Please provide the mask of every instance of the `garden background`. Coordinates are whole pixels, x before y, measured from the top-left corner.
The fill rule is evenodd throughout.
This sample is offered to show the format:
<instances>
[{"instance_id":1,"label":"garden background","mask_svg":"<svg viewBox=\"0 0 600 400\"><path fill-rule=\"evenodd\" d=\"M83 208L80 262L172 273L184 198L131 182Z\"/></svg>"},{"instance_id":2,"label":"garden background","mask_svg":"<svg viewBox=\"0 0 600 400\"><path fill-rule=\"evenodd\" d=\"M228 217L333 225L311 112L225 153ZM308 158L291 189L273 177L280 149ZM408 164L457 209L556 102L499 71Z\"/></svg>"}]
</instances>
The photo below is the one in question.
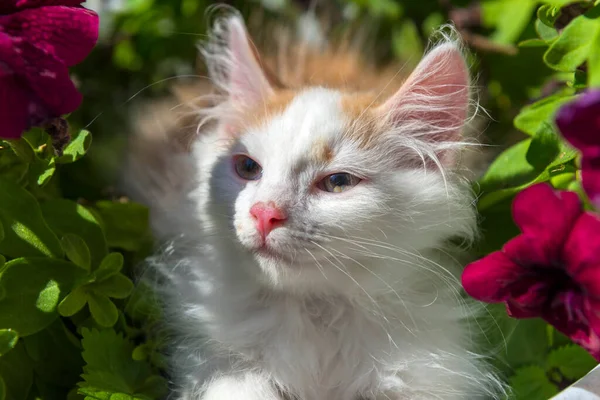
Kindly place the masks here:
<instances>
[{"instance_id":1,"label":"garden background","mask_svg":"<svg viewBox=\"0 0 600 400\"><path fill-rule=\"evenodd\" d=\"M166 382L159 341L152 333L160 316L145 287L133 288L134 269L151 251L153 245L146 207L129 201L117 189L129 127L128 115L144 101L166 95L175 76L193 80L198 73L196 45L207 31L206 8L214 2L199 0L91 0L83 4L100 14L100 38L97 46L86 60L71 70L84 99L82 106L68 117L72 138L61 156L55 155L47 131L32 128L20 141L0 141L0 400L61 399L160 399L166 392ZM600 2L564 0L328 0L323 7L336 25L353 24L366 26L374 39L378 62L396 58L410 65L419 60L432 30L452 19L472 51L481 104L489 113L484 139L497 158L475 186L484 234L473 250L480 257L496 250L519 232L511 217L511 203L516 194L534 183L549 182L556 188L574 190L584 198L579 180L577 153L561 139L552 119L556 110L582 89L600 84ZM511 399L546 400L587 373L597 363L588 353L540 319L509 319L503 305L490 305L488 315L479 322L486 335L481 345L513 391ZM295 21L309 6L308 1L280 0L227 1L247 16L260 14L262 18Z\"/></svg>"}]
</instances>

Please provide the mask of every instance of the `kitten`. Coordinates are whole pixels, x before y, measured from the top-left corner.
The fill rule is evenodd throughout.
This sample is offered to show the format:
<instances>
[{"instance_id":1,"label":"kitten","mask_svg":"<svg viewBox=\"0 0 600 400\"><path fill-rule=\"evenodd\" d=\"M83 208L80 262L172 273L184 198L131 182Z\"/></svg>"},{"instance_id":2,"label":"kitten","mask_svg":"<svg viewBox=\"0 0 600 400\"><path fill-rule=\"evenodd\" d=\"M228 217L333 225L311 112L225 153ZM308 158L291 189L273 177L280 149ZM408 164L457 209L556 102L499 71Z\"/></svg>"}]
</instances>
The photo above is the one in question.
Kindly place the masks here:
<instances>
[{"instance_id":1,"label":"kitten","mask_svg":"<svg viewBox=\"0 0 600 400\"><path fill-rule=\"evenodd\" d=\"M180 143L170 148L141 146L132 161L132 191L151 205L155 235L167 243L163 252L148 263L167 278L157 285L170 328L176 333L168 354L176 399L229 400L329 400L472 399L496 396L499 384L480 357L469 351L478 330L468 322L474 308L462 297L458 277L460 266L449 254L449 239L472 240L476 235L476 215L469 186L458 173L460 152L466 144L460 136L470 116L470 81L468 68L457 41L447 37L432 48L403 83L388 71L371 71L353 52L303 51L305 62L285 78L272 72L251 43L243 21L234 14L216 20L212 38L202 50L216 92L197 101L194 117L177 126L171 112L161 114L155 125L146 113L145 131L171 131L178 138L155 136L155 143Z\"/></svg>"}]
</instances>

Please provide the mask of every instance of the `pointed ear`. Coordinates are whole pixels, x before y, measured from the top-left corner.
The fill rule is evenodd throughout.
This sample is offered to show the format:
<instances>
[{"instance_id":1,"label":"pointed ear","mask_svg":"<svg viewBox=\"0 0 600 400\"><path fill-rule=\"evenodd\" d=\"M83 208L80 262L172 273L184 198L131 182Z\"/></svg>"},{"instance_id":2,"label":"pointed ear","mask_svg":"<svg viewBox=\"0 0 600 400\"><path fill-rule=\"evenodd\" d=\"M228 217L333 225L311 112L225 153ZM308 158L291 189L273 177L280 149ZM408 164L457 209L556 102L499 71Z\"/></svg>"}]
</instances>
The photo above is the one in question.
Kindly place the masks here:
<instances>
[{"instance_id":1,"label":"pointed ear","mask_svg":"<svg viewBox=\"0 0 600 400\"><path fill-rule=\"evenodd\" d=\"M227 44L230 60L228 75L228 88L230 99L234 105L242 107L255 104L261 101L267 96L272 93L272 88L269 82L269 78L261 66L258 57L258 53L252 44L248 35L244 24L240 17L235 16L228 19L227 24Z\"/></svg>"},{"instance_id":2,"label":"pointed ear","mask_svg":"<svg viewBox=\"0 0 600 400\"><path fill-rule=\"evenodd\" d=\"M420 140L442 148L450 142L458 141L461 137L461 132L468 116L470 99L470 83L468 67L459 48L454 43L445 43L436 47L426 55L400 89L380 107L379 111L387 122L404 134L412 136ZM444 164L451 162L447 157L449 152L441 152L437 155Z\"/></svg>"}]
</instances>

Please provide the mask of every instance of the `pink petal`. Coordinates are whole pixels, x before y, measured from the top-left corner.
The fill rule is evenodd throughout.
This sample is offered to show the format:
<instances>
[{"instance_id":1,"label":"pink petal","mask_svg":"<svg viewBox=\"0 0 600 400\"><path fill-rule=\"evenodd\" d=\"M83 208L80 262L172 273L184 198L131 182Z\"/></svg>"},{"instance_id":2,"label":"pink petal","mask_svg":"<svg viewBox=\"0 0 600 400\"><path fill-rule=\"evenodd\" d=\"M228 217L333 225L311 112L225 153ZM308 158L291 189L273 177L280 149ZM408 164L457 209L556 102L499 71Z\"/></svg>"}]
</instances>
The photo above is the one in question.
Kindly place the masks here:
<instances>
[{"instance_id":1,"label":"pink petal","mask_svg":"<svg viewBox=\"0 0 600 400\"><path fill-rule=\"evenodd\" d=\"M518 279L523 273L523 269L510 260L503 252L494 252L483 258L468 265L463 272L462 277L462 284L466 292L471 296L481 301L488 302L501 302L507 299L510 293L510 285Z\"/></svg>"},{"instance_id":2,"label":"pink petal","mask_svg":"<svg viewBox=\"0 0 600 400\"><path fill-rule=\"evenodd\" d=\"M35 97L36 103L42 104L49 114L42 117L55 117L72 112L78 108L82 99L80 94L75 87L70 78L68 70L64 63L51 55L26 42L17 41L17 47L11 48L0 44L0 59L14 72L25 87L29 87L31 92ZM30 110L30 115L37 114L40 110Z\"/></svg>"},{"instance_id":3,"label":"pink petal","mask_svg":"<svg viewBox=\"0 0 600 400\"><path fill-rule=\"evenodd\" d=\"M579 281L579 276L584 273L586 269L597 269L600 262L600 218L595 214L585 212L579 218L575 224L563 250L563 258L567 272L576 280Z\"/></svg>"},{"instance_id":4,"label":"pink petal","mask_svg":"<svg viewBox=\"0 0 600 400\"><path fill-rule=\"evenodd\" d=\"M506 307L507 313L510 317L520 319L539 317L541 316L540 310L528 307L524 307L521 305L516 303L509 299L506 302Z\"/></svg>"},{"instance_id":5,"label":"pink petal","mask_svg":"<svg viewBox=\"0 0 600 400\"><path fill-rule=\"evenodd\" d=\"M0 24L4 32L15 38L21 38L45 52L53 55L64 62L69 67L82 61L91 51L95 45L98 37L98 17L94 12L81 8L77 8L57 6L25 10L0 17Z\"/></svg>"},{"instance_id":6,"label":"pink petal","mask_svg":"<svg viewBox=\"0 0 600 400\"><path fill-rule=\"evenodd\" d=\"M581 177L582 181L582 185L589 199L596 208L600 209L600 157L596 158L592 158L584 156L582 160L582 173Z\"/></svg>"},{"instance_id":7,"label":"pink petal","mask_svg":"<svg viewBox=\"0 0 600 400\"><path fill-rule=\"evenodd\" d=\"M572 290L565 290L556 295L552 303L544 311L543 318L561 332L570 338L586 336L590 330L587 320L584 314L584 296L577 292Z\"/></svg>"},{"instance_id":8,"label":"pink petal","mask_svg":"<svg viewBox=\"0 0 600 400\"><path fill-rule=\"evenodd\" d=\"M600 299L596 298L592 298L586 297L584 306L585 310L585 314L588 320L590 327L596 334L600 336Z\"/></svg>"},{"instance_id":9,"label":"pink petal","mask_svg":"<svg viewBox=\"0 0 600 400\"><path fill-rule=\"evenodd\" d=\"M71 7L80 6L85 0L3 0L0 4L0 14L7 14L18 11L23 9L57 5L68 6L73 6Z\"/></svg>"},{"instance_id":10,"label":"pink petal","mask_svg":"<svg viewBox=\"0 0 600 400\"><path fill-rule=\"evenodd\" d=\"M530 234L523 234L516 237L505 244L502 251L515 263L524 267L528 267L538 269L542 269L555 267L559 267L562 265L558 259L559 253L553 248L547 245L545 241Z\"/></svg>"},{"instance_id":11,"label":"pink petal","mask_svg":"<svg viewBox=\"0 0 600 400\"><path fill-rule=\"evenodd\" d=\"M0 121L2 121L2 127L0 131L0 137L10 139L19 138L28 127L28 106L29 102L28 97L22 86L16 80L14 75L3 73L0 69Z\"/></svg>"},{"instance_id":12,"label":"pink petal","mask_svg":"<svg viewBox=\"0 0 600 400\"><path fill-rule=\"evenodd\" d=\"M578 96L576 100L563 106L556 115L556 123L564 137L575 147L581 151L584 155L594 157L600 157L600 90L590 90Z\"/></svg>"},{"instance_id":13,"label":"pink petal","mask_svg":"<svg viewBox=\"0 0 600 400\"><path fill-rule=\"evenodd\" d=\"M564 191L555 191L549 184L541 183L528 188L518 194L513 203L513 217L516 223L521 229L523 233L529 234L542 240L549 249L554 250L561 248L573 225L582 211L580 201L576 193Z\"/></svg>"}]
</instances>

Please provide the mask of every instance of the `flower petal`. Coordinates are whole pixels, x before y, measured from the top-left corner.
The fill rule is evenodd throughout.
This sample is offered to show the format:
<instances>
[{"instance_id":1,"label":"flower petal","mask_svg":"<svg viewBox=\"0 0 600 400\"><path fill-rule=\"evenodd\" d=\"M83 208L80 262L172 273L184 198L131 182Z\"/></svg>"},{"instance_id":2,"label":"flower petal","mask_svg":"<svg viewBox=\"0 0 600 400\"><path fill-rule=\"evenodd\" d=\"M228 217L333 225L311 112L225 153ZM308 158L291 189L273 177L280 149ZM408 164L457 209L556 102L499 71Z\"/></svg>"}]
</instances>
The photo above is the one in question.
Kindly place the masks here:
<instances>
[{"instance_id":1,"label":"flower petal","mask_svg":"<svg viewBox=\"0 0 600 400\"><path fill-rule=\"evenodd\" d=\"M10 139L19 138L28 127L28 106L29 102L26 93L21 85L16 80L13 74L3 73L0 69L0 121L2 121L2 128L0 131L0 137Z\"/></svg>"},{"instance_id":2,"label":"flower petal","mask_svg":"<svg viewBox=\"0 0 600 400\"><path fill-rule=\"evenodd\" d=\"M554 248L547 246L544 241L530 234L523 234L516 237L505 244L502 251L515 263L524 267L537 268L535 269L545 268L560 267L560 261L558 258L559 252Z\"/></svg>"},{"instance_id":3,"label":"flower petal","mask_svg":"<svg viewBox=\"0 0 600 400\"><path fill-rule=\"evenodd\" d=\"M31 90L35 97L48 113L44 113L39 108L30 110L30 118L39 119L44 119L70 113L79 107L82 97L71 81L67 67L59 60L29 43L22 42L18 44L19 55L14 52L10 54L4 54L0 46L0 57ZM41 121L33 120L31 124L36 125Z\"/></svg>"},{"instance_id":4,"label":"flower petal","mask_svg":"<svg viewBox=\"0 0 600 400\"><path fill-rule=\"evenodd\" d=\"M468 265L463 272L462 277L462 284L466 292L471 296L481 301L488 302L501 302L507 299L510 293L510 286L514 282L523 274L523 269L512 261L502 252L494 252L483 258Z\"/></svg>"},{"instance_id":5,"label":"flower petal","mask_svg":"<svg viewBox=\"0 0 600 400\"><path fill-rule=\"evenodd\" d=\"M573 290L564 290L557 294L553 300L543 312L543 318L561 332L567 336L571 337L582 332L589 332L589 327L584 315L584 296Z\"/></svg>"},{"instance_id":6,"label":"flower petal","mask_svg":"<svg viewBox=\"0 0 600 400\"><path fill-rule=\"evenodd\" d=\"M532 186L519 193L513 202L513 217L517 225L521 228L522 232L536 237L544 243L548 249L555 250L561 248L576 220L582 212L581 203L576 193L565 191L555 191L549 184L541 183Z\"/></svg>"},{"instance_id":7,"label":"flower petal","mask_svg":"<svg viewBox=\"0 0 600 400\"><path fill-rule=\"evenodd\" d=\"M518 319L532 318L541 316L540 310L535 308L531 308L526 306L524 307L521 305L515 303L510 299L506 301L506 307L507 313L510 317Z\"/></svg>"},{"instance_id":8,"label":"flower petal","mask_svg":"<svg viewBox=\"0 0 600 400\"><path fill-rule=\"evenodd\" d=\"M581 95L574 101L563 106L558 112L556 118L556 123L564 137L575 147L579 149L584 155L594 157L600 157L600 90L590 90Z\"/></svg>"},{"instance_id":9,"label":"flower petal","mask_svg":"<svg viewBox=\"0 0 600 400\"><path fill-rule=\"evenodd\" d=\"M575 224L569 237L565 244L562 257L564 261L566 271L577 281L579 281L580 274L584 274L586 269L597 269L600 264L600 218L595 214L585 212L579 218Z\"/></svg>"},{"instance_id":10,"label":"flower petal","mask_svg":"<svg viewBox=\"0 0 600 400\"><path fill-rule=\"evenodd\" d=\"M3 0L0 4L0 14L7 14L11 13L16 12L23 9L57 5L68 6L74 7L79 6L85 1L83 0Z\"/></svg>"},{"instance_id":11,"label":"flower petal","mask_svg":"<svg viewBox=\"0 0 600 400\"><path fill-rule=\"evenodd\" d=\"M0 24L4 32L15 38L19 38L56 57L61 60L69 67L82 61L91 51L95 45L98 37L98 17L94 12L81 8L53 6L29 9L0 17Z\"/></svg>"},{"instance_id":12,"label":"flower petal","mask_svg":"<svg viewBox=\"0 0 600 400\"><path fill-rule=\"evenodd\" d=\"M584 156L582 160L582 176L581 174L582 185L589 199L596 208L600 209L600 157L592 158Z\"/></svg>"}]
</instances>

